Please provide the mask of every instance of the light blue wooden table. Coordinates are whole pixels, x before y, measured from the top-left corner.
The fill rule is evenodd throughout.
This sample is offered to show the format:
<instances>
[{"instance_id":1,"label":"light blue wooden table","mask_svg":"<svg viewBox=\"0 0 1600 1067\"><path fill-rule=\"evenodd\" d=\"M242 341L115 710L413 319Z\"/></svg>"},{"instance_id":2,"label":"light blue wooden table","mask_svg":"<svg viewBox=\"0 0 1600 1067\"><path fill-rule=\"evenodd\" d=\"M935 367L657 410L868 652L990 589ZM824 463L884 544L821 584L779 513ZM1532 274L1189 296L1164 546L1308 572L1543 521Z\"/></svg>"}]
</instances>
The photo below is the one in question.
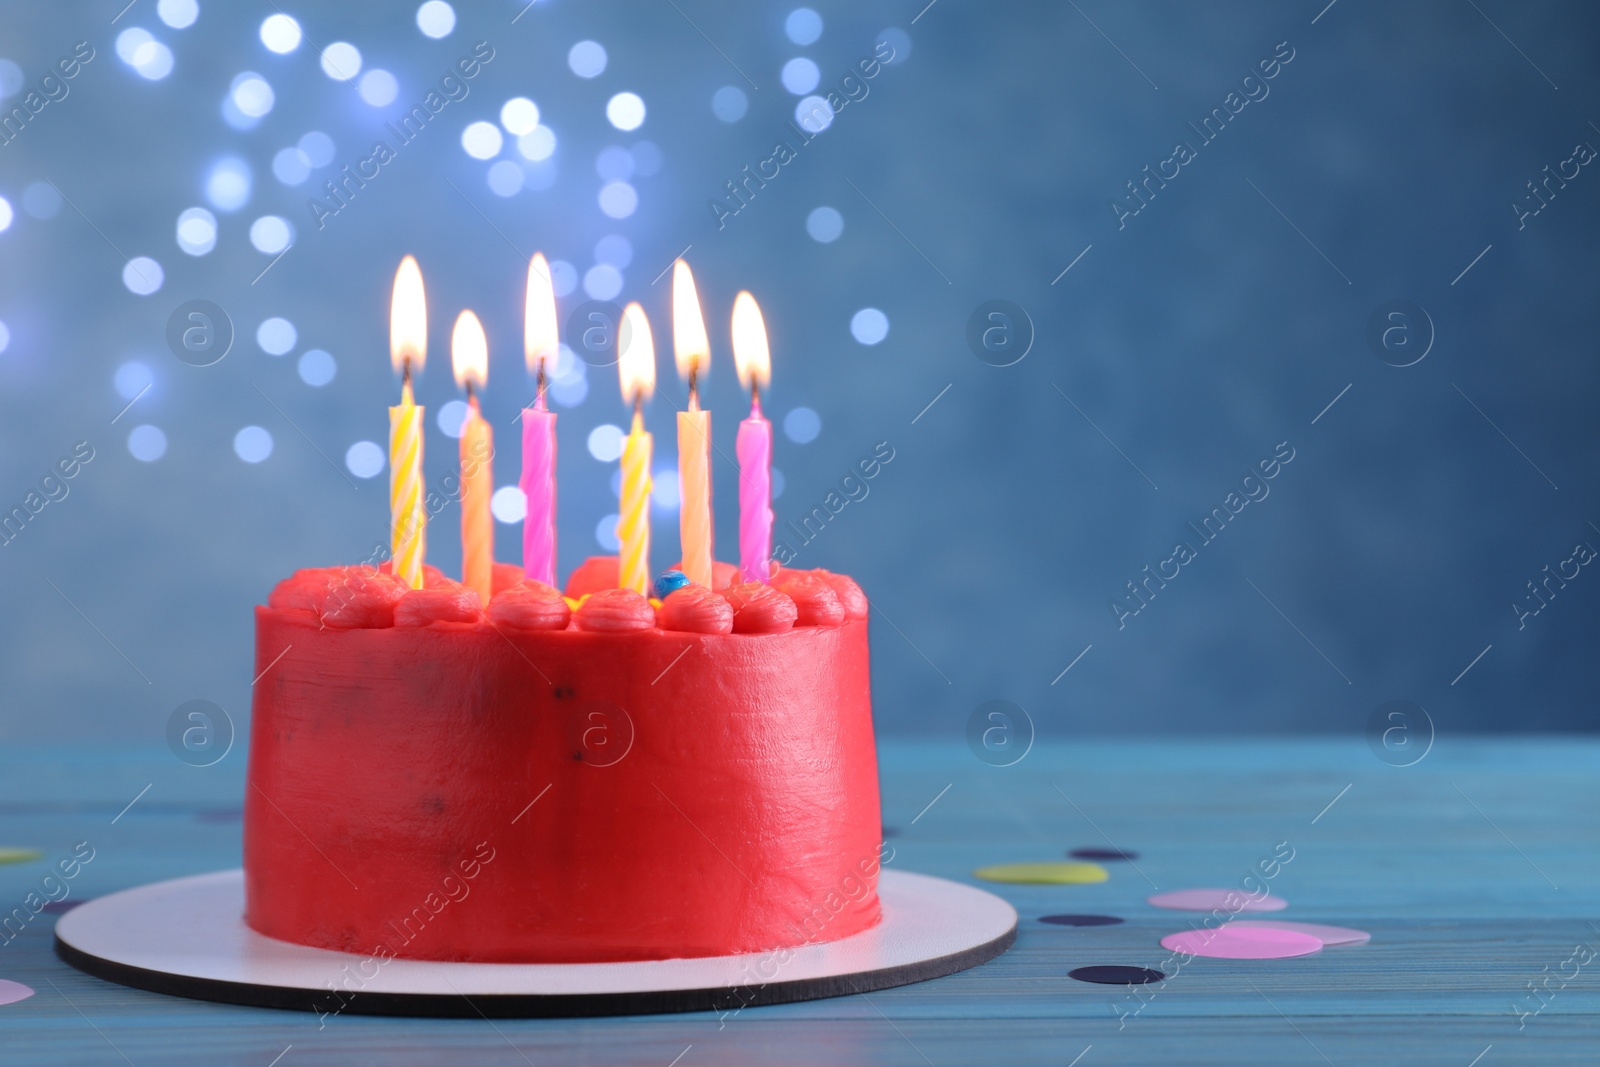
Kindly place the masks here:
<instances>
[{"instance_id":1,"label":"light blue wooden table","mask_svg":"<svg viewBox=\"0 0 1600 1067\"><path fill-rule=\"evenodd\" d=\"M864 996L749 1010L724 1020L709 1014L560 1021L403 1020L343 1015L319 1028L316 1016L173 999L107 984L70 969L52 956L49 915L0 950L0 977L34 986L37 995L0 1009L0 1064L259 1065L402 1065L737 1064L1041 1064L1286 1065L1433 1064L1455 1067L1600 1062L1600 740L1441 739L1418 765L1388 767L1359 739L1041 744L1012 768L987 767L961 746L881 745L885 815L896 867L965 880L981 864L1062 858L1065 848L1114 845L1142 853L1136 865L1113 863L1107 883L1064 887L995 886L1023 915L1018 944L1002 958L961 975ZM80 840L91 841L96 856L71 883L72 899L239 864L242 758L237 750L214 768L189 768L166 750L10 747L0 754L0 844L37 847L44 860L0 866L0 899L9 910ZM1070 968L1099 963L1158 966L1168 954L1156 942L1199 917L1145 905L1153 889L1234 885L1285 840L1295 853L1270 886L1292 906L1277 917L1352 925L1372 931L1372 942L1279 962L1192 961L1142 1003L1121 989L1069 979ZM1071 929L1037 921L1053 911L1125 916L1125 925ZM1570 963L1579 944L1597 954L1589 963ZM1538 1000L1527 986L1548 978Z\"/></svg>"}]
</instances>

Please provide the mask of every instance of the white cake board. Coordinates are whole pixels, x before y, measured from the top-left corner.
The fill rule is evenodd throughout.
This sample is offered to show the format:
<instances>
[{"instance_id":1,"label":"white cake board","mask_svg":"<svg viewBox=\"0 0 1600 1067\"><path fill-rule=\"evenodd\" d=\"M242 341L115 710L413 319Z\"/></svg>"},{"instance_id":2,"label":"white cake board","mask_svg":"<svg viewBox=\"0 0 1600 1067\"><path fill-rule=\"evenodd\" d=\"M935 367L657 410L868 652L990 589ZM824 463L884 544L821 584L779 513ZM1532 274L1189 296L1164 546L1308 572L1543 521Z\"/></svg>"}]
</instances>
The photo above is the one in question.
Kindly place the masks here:
<instances>
[{"instance_id":1,"label":"white cake board","mask_svg":"<svg viewBox=\"0 0 1600 1067\"><path fill-rule=\"evenodd\" d=\"M243 923L243 872L237 869L147 885L91 900L60 917L56 927L55 950L64 961L91 975L133 987L185 997L259 1006L333 1013L483 1017L584 1016L707 1010L721 1011L871 991L930 979L975 966L1004 952L1015 940L1017 913L1006 901L975 887L908 872L882 870L878 886L884 917L880 925L847 938L778 952L703 958L591 964L508 964L386 960L292 944L258 934Z\"/></svg>"}]
</instances>

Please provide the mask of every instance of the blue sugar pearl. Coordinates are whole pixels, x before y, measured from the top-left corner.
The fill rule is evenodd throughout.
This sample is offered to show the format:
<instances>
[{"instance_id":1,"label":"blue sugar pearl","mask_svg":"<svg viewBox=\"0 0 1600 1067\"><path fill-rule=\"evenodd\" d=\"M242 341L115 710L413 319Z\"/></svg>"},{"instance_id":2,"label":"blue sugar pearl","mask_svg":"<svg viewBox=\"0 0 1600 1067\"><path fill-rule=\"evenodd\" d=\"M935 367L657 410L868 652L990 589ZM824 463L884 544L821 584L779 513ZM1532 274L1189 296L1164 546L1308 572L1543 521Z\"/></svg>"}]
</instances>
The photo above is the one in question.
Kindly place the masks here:
<instances>
[{"instance_id":1,"label":"blue sugar pearl","mask_svg":"<svg viewBox=\"0 0 1600 1067\"><path fill-rule=\"evenodd\" d=\"M655 582L655 590L658 598L663 600L672 592L690 584L689 580L683 572L676 570L669 570L662 573Z\"/></svg>"}]
</instances>

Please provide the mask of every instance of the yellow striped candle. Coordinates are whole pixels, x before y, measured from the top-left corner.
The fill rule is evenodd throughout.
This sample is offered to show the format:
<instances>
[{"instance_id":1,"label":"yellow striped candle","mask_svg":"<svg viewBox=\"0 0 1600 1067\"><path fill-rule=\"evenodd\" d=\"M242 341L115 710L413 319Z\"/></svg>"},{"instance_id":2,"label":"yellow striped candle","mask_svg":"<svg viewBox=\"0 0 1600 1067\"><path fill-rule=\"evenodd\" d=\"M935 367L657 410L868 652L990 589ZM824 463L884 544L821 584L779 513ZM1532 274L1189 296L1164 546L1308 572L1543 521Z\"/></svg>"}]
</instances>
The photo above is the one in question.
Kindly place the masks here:
<instances>
[{"instance_id":1,"label":"yellow striped candle","mask_svg":"<svg viewBox=\"0 0 1600 1067\"><path fill-rule=\"evenodd\" d=\"M709 344L692 273L681 259L674 264L673 285L673 325L675 362L680 375L688 382L688 410L677 414L678 462L680 485L680 534L683 572L690 581L711 589L712 585L713 537L710 468L710 413L700 408L697 383L706 370L709 358Z\"/></svg>"},{"instance_id":2,"label":"yellow striped candle","mask_svg":"<svg viewBox=\"0 0 1600 1067\"><path fill-rule=\"evenodd\" d=\"M402 375L401 404L390 408L391 541L394 575L413 588L422 588L426 548L426 520L422 469L424 408L413 402L412 376L422 370L426 354L426 315L425 296L420 269L414 257L405 256L397 272L392 293L390 332L391 357L394 368Z\"/></svg>"},{"instance_id":3,"label":"yellow striped candle","mask_svg":"<svg viewBox=\"0 0 1600 1067\"><path fill-rule=\"evenodd\" d=\"M634 409L631 431L625 440L621 460L622 482L618 527L617 531L620 544L618 585L647 596L652 592L649 559L652 438L644 429L642 405L655 389L655 356L649 324L641 306L635 302L625 308L618 338L619 372L623 401Z\"/></svg>"}]
</instances>

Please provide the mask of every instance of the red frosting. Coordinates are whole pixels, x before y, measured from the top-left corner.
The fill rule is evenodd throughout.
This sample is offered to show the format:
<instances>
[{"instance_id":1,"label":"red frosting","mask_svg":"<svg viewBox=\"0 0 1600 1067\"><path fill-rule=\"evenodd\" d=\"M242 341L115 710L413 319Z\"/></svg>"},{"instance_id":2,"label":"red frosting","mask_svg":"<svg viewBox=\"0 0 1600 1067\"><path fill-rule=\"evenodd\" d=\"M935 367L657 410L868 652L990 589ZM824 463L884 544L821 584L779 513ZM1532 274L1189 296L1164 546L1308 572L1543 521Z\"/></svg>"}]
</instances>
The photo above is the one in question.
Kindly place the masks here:
<instances>
[{"instance_id":1,"label":"red frosting","mask_svg":"<svg viewBox=\"0 0 1600 1067\"><path fill-rule=\"evenodd\" d=\"M866 619L870 610L870 603L859 585L851 577L818 568L810 573L828 584L838 596L847 618L856 619Z\"/></svg>"},{"instance_id":2,"label":"red frosting","mask_svg":"<svg viewBox=\"0 0 1600 1067\"><path fill-rule=\"evenodd\" d=\"M406 589L393 608L394 626L409 628L426 626L436 622L471 623L478 621L481 615L481 603L477 592L453 581L442 579L438 584L426 584L424 589Z\"/></svg>"},{"instance_id":3,"label":"red frosting","mask_svg":"<svg viewBox=\"0 0 1600 1067\"><path fill-rule=\"evenodd\" d=\"M734 586L723 594L733 608L733 631L740 634L765 634L786 631L794 626L798 614L796 605L789 597L768 585L756 581Z\"/></svg>"},{"instance_id":4,"label":"red frosting","mask_svg":"<svg viewBox=\"0 0 1600 1067\"><path fill-rule=\"evenodd\" d=\"M832 586L809 571L782 569L772 576L770 585L793 600L797 613L795 625L837 625L845 620L845 610Z\"/></svg>"},{"instance_id":5,"label":"red frosting","mask_svg":"<svg viewBox=\"0 0 1600 1067\"><path fill-rule=\"evenodd\" d=\"M603 590L615 588L619 585L619 557L609 556L607 557L588 557L569 577L565 591L567 596L575 599Z\"/></svg>"},{"instance_id":6,"label":"red frosting","mask_svg":"<svg viewBox=\"0 0 1600 1067\"><path fill-rule=\"evenodd\" d=\"M561 594L552 587L533 580L528 581L497 592L492 599L487 614L490 621L496 625L529 630L558 630L567 628L571 615L571 609Z\"/></svg>"},{"instance_id":7,"label":"red frosting","mask_svg":"<svg viewBox=\"0 0 1600 1067\"><path fill-rule=\"evenodd\" d=\"M505 590L519 586L523 583L525 576L523 569L520 565L496 562L492 564L492 592L497 594Z\"/></svg>"},{"instance_id":8,"label":"red frosting","mask_svg":"<svg viewBox=\"0 0 1600 1067\"><path fill-rule=\"evenodd\" d=\"M666 597L657 613L657 624L662 630L714 634L727 634L733 631L733 609L725 598L700 585L690 584L674 591Z\"/></svg>"},{"instance_id":9,"label":"red frosting","mask_svg":"<svg viewBox=\"0 0 1600 1067\"><path fill-rule=\"evenodd\" d=\"M880 826L865 621L790 629L795 602L766 586L736 589L737 621L790 614L782 632L709 634L651 628L624 633L490 627L487 620L412 628L323 628L300 590L319 583L299 575L274 592L275 607L257 608L256 671L244 833L247 923L270 937L369 956L504 962L579 962L751 953L847 936L878 922L876 888ZM449 589L405 592L400 604L455 602ZM538 591L506 590L501 598L549 600Z\"/></svg>"},{"instance_id":10,"label":"red frosting","mask_svg":"<svg viewBox=\"0 0 1600 1067\"><path fill-rule=\"evenodd\" d=\"M654 609L646 598L630 589L610 588L590 594L580 605L574 615L574 623L578 629L593 632L620 632L651 629L655 624Z\"/></svg>"}]
</instances>

